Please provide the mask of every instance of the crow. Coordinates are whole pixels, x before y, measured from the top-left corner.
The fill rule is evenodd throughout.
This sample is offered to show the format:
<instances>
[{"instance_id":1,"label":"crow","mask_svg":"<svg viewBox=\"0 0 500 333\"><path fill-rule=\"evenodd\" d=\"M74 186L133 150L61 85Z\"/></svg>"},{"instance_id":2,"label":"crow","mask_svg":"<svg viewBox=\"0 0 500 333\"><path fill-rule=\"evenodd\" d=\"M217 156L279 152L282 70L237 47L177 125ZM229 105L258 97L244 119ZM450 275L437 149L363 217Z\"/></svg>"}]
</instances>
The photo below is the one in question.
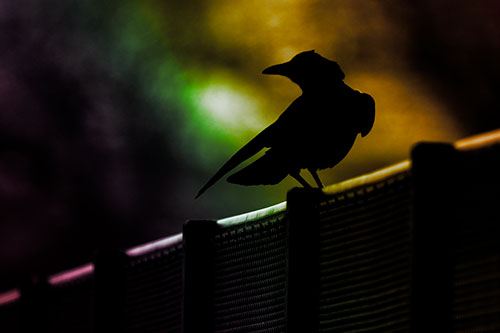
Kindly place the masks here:
<instances>
[{"instance_id":1,"label":"crow","mask_svg":"<svg viewBox=\"0 0 500 333\"><path fill-rule=\"evenodd\" d=\"M345 75L337 62L329 60L312 50L299 53L287 62L266 68L262 73L288 77L301 88L302 94L281 114L277 120L261 132L232 156L199 191L197 198L222 177L243 162L265 148L269 148L259 159L227 178L227 182L243 185L268 185L280 183L287 175L293 176L303 187L312 187L300 174L300 169L308 169L319 188L324 187L317 173L318 170L334 167L348 154L358 134L364 137L371 131L375 118L375 102L371 96L353 89L343 82Z\"/></svg>"}]
</instances>

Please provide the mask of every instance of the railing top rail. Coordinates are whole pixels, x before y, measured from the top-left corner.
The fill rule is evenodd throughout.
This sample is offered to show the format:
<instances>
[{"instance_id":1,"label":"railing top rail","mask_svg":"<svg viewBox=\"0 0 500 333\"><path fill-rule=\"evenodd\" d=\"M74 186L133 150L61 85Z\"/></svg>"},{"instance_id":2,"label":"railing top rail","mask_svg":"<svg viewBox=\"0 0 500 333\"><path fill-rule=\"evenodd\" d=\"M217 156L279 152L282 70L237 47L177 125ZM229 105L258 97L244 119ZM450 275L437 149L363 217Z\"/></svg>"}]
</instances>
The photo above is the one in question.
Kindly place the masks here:
<instances>
[{"instance_id":1,"label":"railing top rail","mask_svg":"<svg viewBox=\"0 0 500 333\"><path fill-rule=\"evenodd\" d=\"M285 201L278 204L265 208L250 212L238 215L217 220L217 224L225 226L234 225L247 222L252 221L268 216L283 212L286 210L286 201Z\"/></svg>"},{"instance_id":2,"label":"railing top rail","mask_svg":"<svg viewBox=\"0 0 500 333\"><path fill-rule=\"evenodd\" d=\"M165 248L178 243L182 242L183 237L181 233L173 235L146 243L136 246L126 250L126 254L130 256L139 256L143 254L148 253L160 249Z\"/></svg>"},{"instance_id":3,"label":"railing top rail","mask_svg":"<svg viewBox=\"0 0 500 333\"><path fill-rule=\"evenodd\" d=\"M324 189L323 192L328 195L331 195L346 191L360 186L364 186L382 181L382 180L400 173L405 172L409 170L411 166L410 160L405 160L398 163L378 170L371 173L366 174L335 184L329 186Z\"/></svg>"},{"instance_id":4,"label":"railing top rail","mask_svg":"<svg viewBox=\"0 0 500 333\"><path fill-rule=\"evenodd\" d=\"M500 129L492 131L473 136L461 139L454 142L455 148L462 150L467 150L479 148L484 147L491 145L495 143L500 143Z\"/></svg>"},{"instance_id":5,"label":"railing top rail","mask_svg":"<svg viewBox=\"0 0 500 333\"><path fill-rule=\"evenodd\" d=\"M89 263L84 265L71 269L49 276L48 279L49 284L56 285L74 280L91 274L94 272L94 265L91 263Z\"/></svg>"},{"instance_id":6,"label":"railing top rail","mask_svg":"<svg viewBox=\"0 0 500 333\"><path fill-rule=\"evenodd\" d=\"M19 289L14 289L10 290L3 292L0 293L0 306L2 306L13 302L17 300L21 297L21 293L20 293Z\"/></svg>"}]
</instances>

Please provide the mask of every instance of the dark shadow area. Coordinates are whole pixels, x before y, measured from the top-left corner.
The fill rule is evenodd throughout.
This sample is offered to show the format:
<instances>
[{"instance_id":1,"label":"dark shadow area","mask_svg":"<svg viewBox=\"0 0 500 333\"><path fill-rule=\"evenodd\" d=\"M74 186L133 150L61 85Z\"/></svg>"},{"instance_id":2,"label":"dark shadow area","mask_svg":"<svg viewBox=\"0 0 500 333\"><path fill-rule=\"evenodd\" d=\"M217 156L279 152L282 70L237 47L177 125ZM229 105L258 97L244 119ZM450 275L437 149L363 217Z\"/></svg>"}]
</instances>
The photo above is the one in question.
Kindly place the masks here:
<instances>
[{"instance_id":1,"label":"dark shadow area","mask_svg":"<svg viewBox=\"0 0 500 333\"><path fill-rule=\"evenodd\" d=\"M38 22L14 11L11 16L0 20L0 182L0 283L3 290L35 275L52 273L90 261L98 248L124 248L180 230L180 224L160 222L176 220L177 209L166 199L171 188L172 175L177 174L179 169L169 145L169 135L153 113L144 111L149 105L148 100L139 95L133 72L127 82L117 80L110 71L94 59L72 59L76 62L68 64L65 52L75 52L80 46L67 44L61 34L52 35L53 26L46 22Z\"/></svg>"}]
</instances>

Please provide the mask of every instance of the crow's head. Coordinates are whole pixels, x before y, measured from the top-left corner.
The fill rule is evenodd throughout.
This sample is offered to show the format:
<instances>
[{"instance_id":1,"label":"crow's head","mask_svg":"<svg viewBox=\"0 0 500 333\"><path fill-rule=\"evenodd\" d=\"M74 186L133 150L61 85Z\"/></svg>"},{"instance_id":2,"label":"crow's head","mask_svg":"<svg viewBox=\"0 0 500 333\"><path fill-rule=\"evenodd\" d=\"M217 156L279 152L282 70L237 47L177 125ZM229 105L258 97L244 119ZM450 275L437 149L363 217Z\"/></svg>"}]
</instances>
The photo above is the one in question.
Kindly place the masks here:
<instances>
[{"instance_id":1,"label":"crow's head","mask_svg":"<svg viewBox=\"0 0 500 333\"><path fill-rule=\"evenodd\" d=\"M338 64L334 61L329 60L311 50L297 54L290 61L266 68L262 73L286 76L303 88L304 87L316 83L328 81L341 81L344 79L345 75Z\"/></svg>"}]
</instances>

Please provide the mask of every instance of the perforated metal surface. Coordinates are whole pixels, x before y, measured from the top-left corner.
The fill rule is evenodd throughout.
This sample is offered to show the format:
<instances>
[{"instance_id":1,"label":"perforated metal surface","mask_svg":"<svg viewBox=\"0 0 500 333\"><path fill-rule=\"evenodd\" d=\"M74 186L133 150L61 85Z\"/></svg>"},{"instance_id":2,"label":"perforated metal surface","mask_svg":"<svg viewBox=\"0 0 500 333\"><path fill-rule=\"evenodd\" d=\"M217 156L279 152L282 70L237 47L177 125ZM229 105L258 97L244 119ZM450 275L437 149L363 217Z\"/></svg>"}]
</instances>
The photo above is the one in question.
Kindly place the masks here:
<instances>
[{"instance_id":1,"label":"perforated metal surface","mask_svg":"<svg viewBox=\"0 0 500 333\"><path fill-rule=\"evenodd\" d=\"M92 331L93 319L93 310L94 294L93 288L94 276L90 274L62 283L52 285L48 295L47 304L49 311L47 311L49 318L48 317L49 332L79 332L84 333Z\"/></svg>"},{"instance_id":2,"label":"perforated metal surface","mask_svg":"<svg viewBox=\"0 0 500 333\"><path fill-rule=\"evenodd\" d=\"M461 262L456 264L455 271L454 300L453 308L454 314L454 324L456 332L500 332L500 256L497 252L496 256L491 254L475 258L473 256L466 258L462 258Z\"/></svg>"},{"instance_id":3,"label":"perforated metal surface","mask_svg":"<svg viewBox=\"0 0 500 333\"><path fill-rule=\"evenodd\" d=\"M132 257L125 270L125 291L124 328L125 332L181 332L182 312L182 263L183 255L181 242L137 257Z\"/></svg>"},{"instance_id":4,"label":"perforated metal surface","mask_svg":"<svg viewBox=\"0 0 500 333\"><path fill-rule=\"evenodd\" d=\"M455 332L479 333L486 332L500 332L500 245L495 235L498 235L498 230L487 235L481 231L481 237L472 233L466 233L460 238L455 255L454 273L453 304L454 326Z\"/></svg>"},{"instance_id":5,"label":"perforated metal surface","mask_svg":"<svg viewBox=\"0 0 500 333\"><path fill-rule=\"evenodd\" d=\"M0 332L11 333L16 333L21 332L21 309L19 300L15 300L17 301L10 302L6 304L0 304Z\"/></svg>"},{"instance_id":6,"label":"perforated metal surface","mask_svg":"<svg viewBox=\"0 0 500 333\"><path fill-rule=\"evenodd\" d=\"M321 332L406 332L410 329L410 188L408 170L370 185L364 185L331 195L320 206L320 279L319 328Z\"/></svg>"},{"instance_id":7,"label":"perforated metal surface","mask_svg":"<svg viewBox=\"0 0 500 333\"><path fill-rule=\"evenodd\" d=\"M223 227L215 237L214 256L214 326L216 332L285 332L285 292L286 270L286 251L285 212L279 213L256 221L233 226Z\"/></svg>"}]
</instances>

